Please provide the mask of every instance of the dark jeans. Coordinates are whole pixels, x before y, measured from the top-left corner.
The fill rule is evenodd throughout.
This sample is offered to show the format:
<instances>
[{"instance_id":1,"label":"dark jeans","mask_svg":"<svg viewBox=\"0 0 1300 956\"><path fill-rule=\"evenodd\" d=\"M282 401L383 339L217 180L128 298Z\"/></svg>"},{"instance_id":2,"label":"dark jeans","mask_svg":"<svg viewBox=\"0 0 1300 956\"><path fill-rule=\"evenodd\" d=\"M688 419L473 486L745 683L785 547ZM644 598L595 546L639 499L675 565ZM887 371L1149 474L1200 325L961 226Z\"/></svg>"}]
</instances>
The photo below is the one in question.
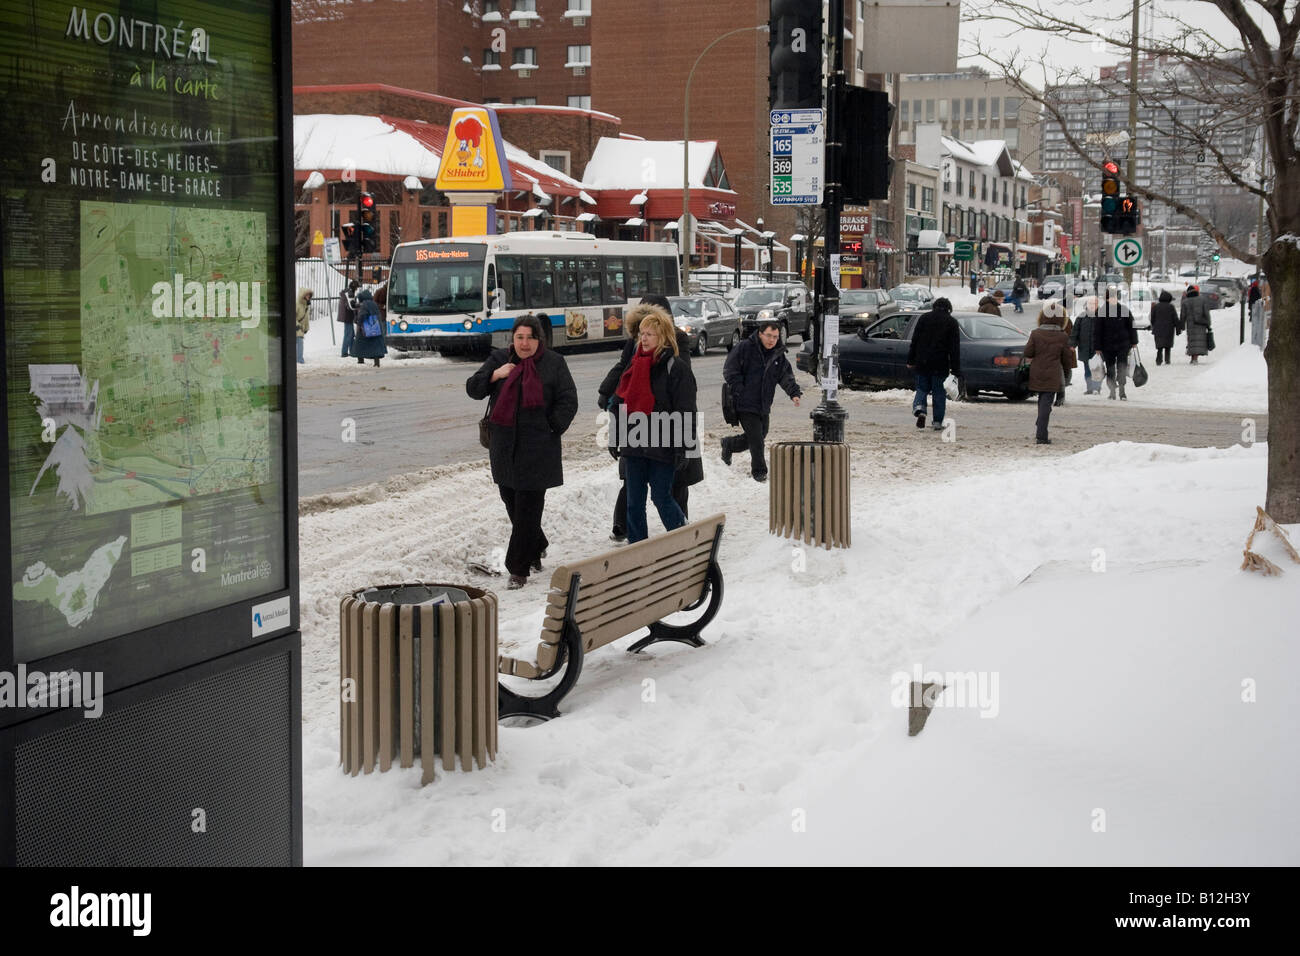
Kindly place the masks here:
<instances>
[{"instance_id":1,"label":"dark jeans","mask_svg":"<svg viewBox=\"0 0 1300 956\"><path fill-rule=\"evenodd\" d=\"M617 496L613 516L612 532L619 535L626 535L627 523L627 483L623 481ZM689 485L685 484L682 471L675 472L672 488L672 496L681 509L684 519L689 520L688 502L689 498Z\"/></svg>"},{"instance_id":2,"label":"dark jeans","mask_svg":"<svg viewBox=\"0 0 1300 956\"><path fill-rule=\"evenodd\" d=\"M933 423L943 423L945 414L947 397L944 388L945 374L916 372L916 391L913 404L913 412L925 412L927 396L933 396Z\"/></svg>"},{"instance_id":3,"label":"dark jeans","mask_svg":"<svg viewBox=\"0 0 1300 956\"><path fill-rule=\"evenodd\" d=\"M1165 347L1156 349L1156 365L1167 364L1171 364L1171 348Z\"/></svg>"},{"instance_id":4,"label":"dark jeans","mask_svg":"<svg viewBox=\"0 0 1300 956\"><path fill-rule=\"evenodd\" d=\"M754 477L766 475L768 470L766 462L764 441L769 429L770 417L767 413L762 415L739 411L738 415L743 434L724 437L721 441L721 446L733 454L749 450L751 457L751 470Z\"/></svg>"},{"instance_id":5,"label":"dark jeans","mask_svg":"<svg viewBox=\"0 0 1300 956\"><path fill-rule=\"evenodd\" d=\"M1049 421L1057 392L1038 392L1038 414L1036 424L1036 439L1045 440L1049 439L1048 430Z\"/></svg>"},{"instance_id":6,"label":"dark jeans","mask_svg":"<svg viewBox=\"0 0 1300 956\"><path fill-rule=\"evenodd\" d=\"M512 528L505 559L507 571L512 575L527 577L532 564L539 559L541 551L546 550L550 545L540 525L544 508L546 490L519 490L499 485L499 492L511 522Z\"/></svg>"},{"instance_id":7,"label":"dark jeans","mask_svg":"<svg viewBox=\"0 0 1300 956\"><path fill-rule=\"evenodd\" d=\"M665 529L670 532L686 523L684 514L672 495L674 468L673 463L637 456L628 455L624 459L626 476L627 500L627 533L629 544L644 540L648 537L648 523L646 510L647 488Z\"/></svg>"},{"instance_id":8,"label":"dark jeans","mask_svg":"<svg viewBox=\"0 0 1300 956\"><path fill-rule=\"evenodd\" d=\"M1128 363L1129 350L1119 353L1106 351L1102 353L1105 364L1107 385L1113 390L1118 378L1118 386L1123 389L1126 384L1129 370Z\"/></svg>"},{"instance_id":9,"label":"dark jeans","mask_svg":"<svg viewBox=\"0 0 1300 956\"><path fill-rule=\"evenodd\" d=\"M354 323L349 321L342 323L343 329L343 333L341 357L348 357L354 334Z\"/></svg>"}]
</instances>

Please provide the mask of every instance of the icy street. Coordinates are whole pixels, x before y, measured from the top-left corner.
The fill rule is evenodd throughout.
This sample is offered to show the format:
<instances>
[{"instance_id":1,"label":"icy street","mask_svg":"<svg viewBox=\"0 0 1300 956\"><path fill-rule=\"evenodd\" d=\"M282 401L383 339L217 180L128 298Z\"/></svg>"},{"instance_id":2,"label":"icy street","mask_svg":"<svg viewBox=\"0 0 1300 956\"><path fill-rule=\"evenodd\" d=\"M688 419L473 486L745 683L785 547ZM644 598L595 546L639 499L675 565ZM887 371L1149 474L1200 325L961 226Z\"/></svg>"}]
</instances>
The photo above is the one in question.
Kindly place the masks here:
<instances>
[{"instance_id":1,"label":"icy street","mask_svg":"<svg viewBox=\"0 0 1300 956\"><path fill-rule=\"evenodd\" d=\"M622 652L632 637L592 654L560 720L530 728L502 728L496 765L419 787L419 768L347 778L338 763L338 601L356 587L401 581L470 582L498 593L503 653L531 657L551 569L605 549L617 480L607 454L581 441L566 441L565 485L548 494L545 527L552 542L545 572L519 592L465 572L465 563L504 545L509 527L482 458L303 501L301 528L306 862L316 864L1044 863L1204 864L1297 862L1300 840L1286 815L1300 793L1295 739L1285 731L1300 691L1282 677L1300 662L1293 638L1300 569L1268 542L1259 547L1286 572L1275 579L1239 571L1241 547L1264 495L1266 448L1231 434L1200 450L1117 440L1075 450L961 432L954 444L910 427L905 392L846 393L851 415L875 409L899 422L883 451L854 453L852 549L808 550L767 533L767 495L739 461L727 469L716 459L718 429L705 434L706 481L692 490L692 515L728 514L721 552L726 598L701 650L661 645L636 658ZM1251 415L1264 409L1264 365L1257 348L1236 348L1236 311L1215 313L1220 347L1201 368L1177 365L1130 395L1156 417L1163 405ZM896 700L899 674L967 674L997 692L996 707L940 698L920 736L907 738L907 708ZM391 385L410 373L395 361L375 374ZM1070 426L1069 404L1053 416L1053 430ZM808 437L801 425L770 440ZM1034 412L1018 406L1028 439ZM343 374L308 366L305 377Z\"/></svg>"}]
</instances>

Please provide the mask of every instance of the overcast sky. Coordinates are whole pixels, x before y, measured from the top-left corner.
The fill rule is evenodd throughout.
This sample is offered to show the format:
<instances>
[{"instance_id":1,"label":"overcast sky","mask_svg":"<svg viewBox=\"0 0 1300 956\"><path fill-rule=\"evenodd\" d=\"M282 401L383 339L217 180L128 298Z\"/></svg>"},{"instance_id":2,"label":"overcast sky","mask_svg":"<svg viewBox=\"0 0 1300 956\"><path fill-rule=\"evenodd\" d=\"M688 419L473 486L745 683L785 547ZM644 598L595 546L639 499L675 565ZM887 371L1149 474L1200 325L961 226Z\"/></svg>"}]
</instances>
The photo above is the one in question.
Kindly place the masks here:
<instances>
[{"instance_id":1,"label":"overcast sky","mask_svg":"<svg viewBox=\"0 0 1300 956\"><path fill-rule=\"evenodd\" d=\"M1002 60L1009 50L1019 50L1023 56L1034 60L1046 49L1048 66L1064 74L1077 66L1096 76L1098 67L1128 60L1128 46L1116 46L1098 41L1072 42L1059 37L1022 31L1018 32L1003 24L962 22L958 65L963 67L979 65L997 72L988 62L972 54L981 49ZM1175 32L1171 18L1203 30L1225 45L1240 48L1240 39L1236 31L1212 4L1203 0L1142 0L1142 34L1153 31L1156 37L1168 37ZM1108 24L1109 33L1126 43L1130 31L1132 0L1078 0L1068 4L1059 0L1041 0L1043 7L1058 16L1066 16L1073 7L1080 23ZM1057 79L1056 75L1044 76L1042 69L1037 67L1026 76L1039 86ZM1259 6L1247 0L1247 6L1258 12Z\"/></svg>"}]
</instances>

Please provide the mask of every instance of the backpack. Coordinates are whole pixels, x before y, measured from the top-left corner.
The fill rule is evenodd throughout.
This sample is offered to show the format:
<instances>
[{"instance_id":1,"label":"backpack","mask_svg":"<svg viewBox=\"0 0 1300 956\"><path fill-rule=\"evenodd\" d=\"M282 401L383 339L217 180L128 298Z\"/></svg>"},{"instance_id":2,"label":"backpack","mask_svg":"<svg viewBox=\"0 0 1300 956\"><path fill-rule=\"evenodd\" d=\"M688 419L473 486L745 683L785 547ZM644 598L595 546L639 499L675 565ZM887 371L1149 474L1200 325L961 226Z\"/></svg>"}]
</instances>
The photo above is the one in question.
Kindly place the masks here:
<instances>
[{"instance_id":1,"label":"backpack","mask_svg":"<svg viewBox=\"0 0 1300 956\"><path fill-rule=\"evenodd\" d=\"M361 330L363 338L375 338L382 336L382 327L379 318L376 314L371 313L366 315L361 326Z\"/></svg>"}]
</instances>

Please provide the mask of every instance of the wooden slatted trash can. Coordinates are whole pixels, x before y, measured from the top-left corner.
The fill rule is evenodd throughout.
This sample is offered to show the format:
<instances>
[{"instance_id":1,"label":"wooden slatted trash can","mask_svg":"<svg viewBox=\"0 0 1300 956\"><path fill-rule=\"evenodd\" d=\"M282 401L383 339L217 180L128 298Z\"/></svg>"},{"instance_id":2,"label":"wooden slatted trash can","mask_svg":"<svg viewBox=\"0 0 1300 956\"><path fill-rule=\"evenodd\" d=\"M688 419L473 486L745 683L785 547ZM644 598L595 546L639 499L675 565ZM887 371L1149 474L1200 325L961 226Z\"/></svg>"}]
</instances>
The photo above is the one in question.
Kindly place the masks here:
<instances>
[{"instance_id":1,"label":"wooden slatted trash can","mask_svg":"<svg viewBox=\"0 0 1300 956\"><path fill-rule=\"evenodd\" d=\"M389 770L396 755L401 767L412 767L417 754L422 766L422 785L435 779L435 758L441 756L444 771L481 769L497 755L497 597L490 592L463 585L410 583L365 588L342 599L340 610L340 762L351 775Z\"/></svg>"},{"instance_id":2,"label":"wooden slatted trash can","mask_svg":"<svg viewBox=\"0 0 1300 956\"><path fill-rule=\"evenodd\" d=\"M769 487L769 533L828 548L849 548L851 543L849 446L845 443L821 442L782 442L771 445Z\"/></svg>"}]
</instances>

